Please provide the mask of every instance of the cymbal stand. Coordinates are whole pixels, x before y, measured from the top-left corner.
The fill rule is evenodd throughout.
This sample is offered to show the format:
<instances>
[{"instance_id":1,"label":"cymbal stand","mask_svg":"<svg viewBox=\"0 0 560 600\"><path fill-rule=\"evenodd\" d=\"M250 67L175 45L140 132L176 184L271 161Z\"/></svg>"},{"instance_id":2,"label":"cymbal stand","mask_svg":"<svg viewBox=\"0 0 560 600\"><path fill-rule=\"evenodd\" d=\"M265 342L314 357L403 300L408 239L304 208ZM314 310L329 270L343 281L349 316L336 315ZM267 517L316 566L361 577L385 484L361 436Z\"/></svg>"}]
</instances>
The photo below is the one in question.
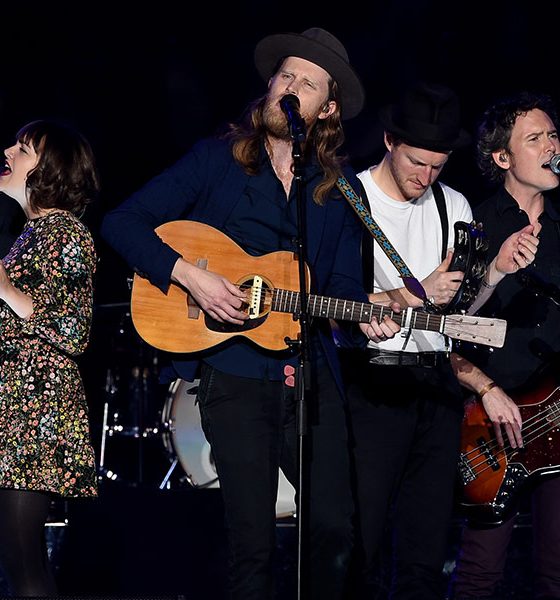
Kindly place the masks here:
<instances>
[{"instance_id":1,"label":"cymbal stand","mask_svg":"<svg viewBox=\"0 0 560 600\"><path fill-rule=\"evenodd\" d=\"M105 468L105 461L106 443L107 435L112 436L114 430L108 423L109 406L113 404L113 400L118 390L111 368L109 367L106 374L105 391L106 399L104 403L103 414L101 444L100 449L99 472L98 480L102 480L104 477L113 481L118 479L118 475L112 471Z\"/></svg>"}]
</instances>

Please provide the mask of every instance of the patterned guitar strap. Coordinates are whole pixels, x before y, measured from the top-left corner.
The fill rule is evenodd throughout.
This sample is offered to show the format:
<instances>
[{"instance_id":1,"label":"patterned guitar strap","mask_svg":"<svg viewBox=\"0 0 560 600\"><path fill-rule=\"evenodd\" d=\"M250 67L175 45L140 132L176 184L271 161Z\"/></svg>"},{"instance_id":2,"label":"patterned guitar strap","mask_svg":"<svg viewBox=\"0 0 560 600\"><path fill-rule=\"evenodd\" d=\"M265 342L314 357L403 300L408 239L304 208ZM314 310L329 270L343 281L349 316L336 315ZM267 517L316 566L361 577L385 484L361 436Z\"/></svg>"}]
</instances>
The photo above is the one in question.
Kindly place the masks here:
<instances>
[{"instance_id":1,"label":"patterned guitar strap","mask_svg":"<svg viewBox=\"0 0 560 600\"><path fill-rule=\"evenodd\" d=\"M344 176L340 176L337 181L337 186L365 225L376 241L398 271L402 279L407 290L422 301L426 310L431 313L437 313L441 312L439 308L429 300L422 285L414 276L404 261L380 228L368 209L362 201L361 197L357 194Z\"/></svg>"}]
</instances>

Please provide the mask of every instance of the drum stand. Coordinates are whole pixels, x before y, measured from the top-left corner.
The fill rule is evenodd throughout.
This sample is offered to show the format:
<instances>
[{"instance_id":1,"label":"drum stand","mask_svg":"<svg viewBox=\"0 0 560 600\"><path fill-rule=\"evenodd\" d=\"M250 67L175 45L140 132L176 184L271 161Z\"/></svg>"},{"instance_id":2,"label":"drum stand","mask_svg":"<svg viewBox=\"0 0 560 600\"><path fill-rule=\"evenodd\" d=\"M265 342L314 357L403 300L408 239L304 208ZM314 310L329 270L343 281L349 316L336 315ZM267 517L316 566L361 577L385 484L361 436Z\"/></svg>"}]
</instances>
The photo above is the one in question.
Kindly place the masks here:
<instances>
[{"instance_id":1,"label":"drum stand","mask_svg":"<svg viewBox=\"0 0 560 600\"><path fill-rule=\"evenodd\" d=\"M103 414L101 444L100 449L99 472L99 479L101 480L105 477L111 480L114 480L118 478L117 474L105 468L105 456L107 435L111 436L114 432L112 428L108 425L108 417L109 407L112 403L110 399L115 395L117 388L114 381L113 374L109 367L106 374L105 393L107 399L104 403Z\"/></svg>"},{"instance_id":2,"label":"drum stand","mask_svg":"<svg viewBox=\"0 0 560 600\"><path fill-rule=\"evenodd\" d=\"M160 490L166 489L170 489L171 484L170 483L170 478L176 467L179 461L177 457L176 456L173 460L171 465L160 484L159 487Z\"/></svg>"},{"instance_id":3,"label":"drum stand","mask_svg":"<svg viewBox=\"0 0 560 600\"><path fill-rule=\"evenodd\" d=\"M135 452L136 472L128 482L131 486L143 485L145 481L145 440L159 435L160 430L157 424L146 425L147 405L154 399L151 398L149 381L152 376L151 370L147 367L133 366L130 372L130 380L125 397L129 406L128 416L130 420L127 424L123 421L117 398L119 391L119 378L110 366L106 372L106 378L104 390L105 396L103 411L99 466L99 480L124 481L128 478L123 476L115 469L111 469L106 466L108 440L125 439L134 440L137 446Z\"/></svg>"}]
</instances>

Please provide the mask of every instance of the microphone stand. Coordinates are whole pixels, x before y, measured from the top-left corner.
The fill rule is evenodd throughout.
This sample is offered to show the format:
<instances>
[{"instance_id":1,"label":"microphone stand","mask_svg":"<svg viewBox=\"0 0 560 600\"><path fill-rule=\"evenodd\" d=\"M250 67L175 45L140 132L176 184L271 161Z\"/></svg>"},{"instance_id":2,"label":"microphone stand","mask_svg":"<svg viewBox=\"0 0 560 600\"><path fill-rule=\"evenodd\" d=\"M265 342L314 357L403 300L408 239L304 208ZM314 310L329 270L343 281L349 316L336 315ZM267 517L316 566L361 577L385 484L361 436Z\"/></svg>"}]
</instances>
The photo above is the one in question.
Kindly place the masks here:
<instances>
[{"instance_id":1,"label":"microphone stand","mask_svg":"<svg viewBox=\"0 0 560 600\"><path fill-rule=\"evenodd\" d=\"M306 484L309 479L304 459L306 447L307 421L306 393L311 389L311 371L309 321L308 305L305 238L306 232L306 208L303 184L304 169L300 142L305 139L305 135L298 127L290 127L293 144L292 152L296 190L298 235L297 240L297 250L299 274L300 302L299 312L300 330L300 339L296 342L299 346L299 360L295 376L296 410L296 418L298 449L298 487L299 491L297 504L298 550L297 570L298 590L298 600L302 599L302 589L304 581L308 584L308 568L304 561L304 557L309 555L304 546L304 542L307 538L303 535L307 525L308 504L306 490Z\"/></svg>"}]
</instances>

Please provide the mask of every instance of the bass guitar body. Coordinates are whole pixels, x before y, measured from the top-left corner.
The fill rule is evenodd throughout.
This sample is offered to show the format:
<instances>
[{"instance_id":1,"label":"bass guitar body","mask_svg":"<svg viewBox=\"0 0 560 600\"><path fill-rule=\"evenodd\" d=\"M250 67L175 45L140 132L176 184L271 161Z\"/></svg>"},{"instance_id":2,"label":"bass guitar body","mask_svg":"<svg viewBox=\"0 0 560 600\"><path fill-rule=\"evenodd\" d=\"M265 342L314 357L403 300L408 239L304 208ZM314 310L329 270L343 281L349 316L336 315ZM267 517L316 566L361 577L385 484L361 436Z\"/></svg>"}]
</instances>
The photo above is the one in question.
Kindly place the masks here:
<instances>
[{"instance_id":1,"label":"bass guitar body","mask_svg":"<svg viewBox=\"0 0 560 600\"><path fill-rule=\"evenodd\" d=\"M504 435L505 447L501 448L497 442L492 424L480 400L474 400L467 405L463 422L460 460L459 464L461 488L461 506L470 518L481 523L498 524L511 515L514 510L519 493L526 484L538 477L560 472L560 386L559 367L556 361L545 367L526 384L508 393L519 407L523 421L522 430L524 448L512 448Z\"/></svg>"}]
</instances>

